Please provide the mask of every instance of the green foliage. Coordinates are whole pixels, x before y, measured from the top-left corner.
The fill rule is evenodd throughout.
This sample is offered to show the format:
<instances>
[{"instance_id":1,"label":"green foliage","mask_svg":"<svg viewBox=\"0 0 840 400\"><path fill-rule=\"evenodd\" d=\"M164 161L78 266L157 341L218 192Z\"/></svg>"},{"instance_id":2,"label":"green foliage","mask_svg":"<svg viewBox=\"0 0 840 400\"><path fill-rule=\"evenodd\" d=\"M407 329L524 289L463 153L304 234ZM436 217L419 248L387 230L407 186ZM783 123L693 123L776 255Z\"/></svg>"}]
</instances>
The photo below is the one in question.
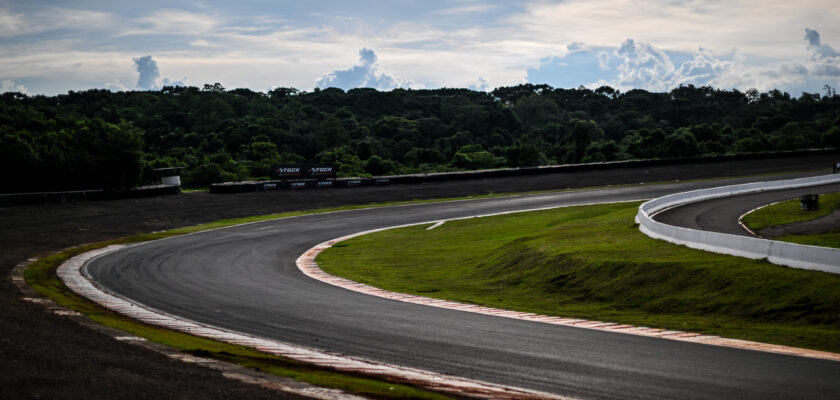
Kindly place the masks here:
<instances>
[{"instance_id":1,"label":"green foliage","mask_svg":"<svg viewBox=\"0 0 840 400\"><path fill-rule=\"evenodd\" d=\"M266 94L245 89L228 90L217 83L194 87L166 87L156 92L118 92L91 90L50 97L7 93L0 95L0 167L18 172L3 185L8 192L100 188L120 189L138 184L159 182L152 167L184 166L182 181L187 188L205 186L215 180L267 178L271 162L338 162L342 176L382 173L416 173L461 169L532 166L553 163L595 162L640 158L677 158L730 153L747 153L840 146L840 96L792 96L777 91L744 93L687 85L663 94L637 90L622 93L609 87L566 89L530 84L499 88L490 93L458 89L376 91L372 89L298 91L292 88L277 88ZM481 145L481 151L464 151L465 146Z\"/></svg>"},{"instance_id":2,"label":"green foliage","mask_svg":"<svg viewBox=\"0 0 840 400\"><path fill-rule=\"evenodd\" d=\"M397 166L393 161L389 160L382 159L381 157L375 155L368 159L364 164L364 171L369 174L376 176L388 175L393 174L397 170Z\"/></svg>"},{"instance_id":3,"label":"green foliage","mask_svg":"<svg viewBox=\"0 0 840 400\"><path fill-rule=\"evenodd\" d=\"M477 169L488 169L500 166L504 163L504 158L498 157L494 154L484 149L481 145L474 144L470 145L462 146L453 157L452 164L457 168L474 170Z\"/></svg>"}]
</instances>

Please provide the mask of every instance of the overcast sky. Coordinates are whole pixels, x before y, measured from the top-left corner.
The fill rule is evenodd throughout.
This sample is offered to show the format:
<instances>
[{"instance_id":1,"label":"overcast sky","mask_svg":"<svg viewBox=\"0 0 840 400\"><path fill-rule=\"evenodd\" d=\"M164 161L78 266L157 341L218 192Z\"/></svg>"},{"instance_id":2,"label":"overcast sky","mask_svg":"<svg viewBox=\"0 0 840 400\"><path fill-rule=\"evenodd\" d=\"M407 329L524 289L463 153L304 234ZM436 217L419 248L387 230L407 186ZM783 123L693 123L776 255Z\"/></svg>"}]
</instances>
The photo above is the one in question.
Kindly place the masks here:
<instances>
[{"instance_id":1,"label":"overcast sky","mask_svg":"<svg viewBox=\"0 0 840 400\"><path fill-rule=\"evenodd\" d=\"M242 87L258 91L287 86L309 91L315 87L431 88L464 87L483 90L529 82L563 88L608 85L624 91L634 88L665 92L681 84L708 85L723 89L780 89L798 97L803 91L823 93L824 85L840 88L840 31L840 0L765 0L759 1L695 0L648 1L642 0L499 1L447 0L405 1L267 1L112 1L87 0L75 1L0 1L0 90L49 95L93 88L120 90L156 89L163 85L220 83L228 89Z\"/></svg>"}]
</instances>

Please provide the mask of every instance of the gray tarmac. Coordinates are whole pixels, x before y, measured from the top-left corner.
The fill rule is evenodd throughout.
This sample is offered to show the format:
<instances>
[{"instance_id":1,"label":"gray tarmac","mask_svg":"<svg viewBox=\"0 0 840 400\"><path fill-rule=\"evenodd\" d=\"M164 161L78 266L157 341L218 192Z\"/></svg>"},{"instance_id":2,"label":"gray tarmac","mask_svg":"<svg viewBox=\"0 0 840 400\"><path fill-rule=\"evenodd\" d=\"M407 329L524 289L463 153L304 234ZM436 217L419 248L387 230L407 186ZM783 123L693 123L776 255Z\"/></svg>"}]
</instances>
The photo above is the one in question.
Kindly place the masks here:
<instances>
[{"instance_id":1,"label":"gray tarmac","mask_svg":"<svg viewBox=\"0 0 840 400\"><path fill-rule=\"evenodd\" d=\"M360 210L292 218L206 232L141 245L97 259L87 267L93 278L105 287L145 305L200 322L314 348L482 380L584 398L641 399L661 398L686 399L827 399L840 397L840 363L834 362L536 323L434 308L367 296L312 280L298 271L293 260L315 244L354 232L402 224L543 207L643 199L700 188L763 180L770 178L737 178L723 181L649 185Z\"/></svg>"},{"instance_id":2,"label":"gray tarmac","mask_svg":"<svg viewBox=\"0 0 840 400\"><path fill-rule=\"evenodd\" d=\"M773 203L798 198L806 194L840 192L840 183L802 188L763 192L703 201L689 204L664 211L655 215L654 220L664 223L694 229L746 236L754 236L743 227L738 221L741 216L759 207ZM826 220L830 225L838 222L835 216ZM810 223L809 225L819 225L821 230L828 228L819 224ZM834 224L834 229L840 226Z\"/></svg>"}]
</instances>

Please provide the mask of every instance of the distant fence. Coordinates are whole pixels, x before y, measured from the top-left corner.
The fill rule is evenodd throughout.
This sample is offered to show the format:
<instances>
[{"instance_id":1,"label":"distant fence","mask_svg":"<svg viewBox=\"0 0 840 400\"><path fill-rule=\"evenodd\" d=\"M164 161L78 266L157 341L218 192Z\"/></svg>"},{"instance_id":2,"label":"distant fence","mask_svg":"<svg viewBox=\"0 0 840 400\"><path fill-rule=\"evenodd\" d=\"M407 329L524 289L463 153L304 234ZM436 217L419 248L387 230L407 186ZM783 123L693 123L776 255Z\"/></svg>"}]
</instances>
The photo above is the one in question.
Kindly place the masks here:
<instances>
[{"instance_id":1,"label":"distant fence","mask_svg":"<svg viewBox=\"0 0 840 400\"><path fill-rule=\"evenodd\" d=\"M697 230L674 226L655 221L652 217L658 212L672 207L709 199L766 191L815 186L840 182L840 174L769 182L762 182L698 190L665 196L646 202L640 206L636 218L640 231L651 237L697 249L755 259L765 258L772 263L802 269L816 270L840 274L840 249L811 246L744 236Z\"/></svg>"},{"instance_id":2,"label":"distant fence","mask_svg":"<svg viewBox=\"0 0 840 400\"><path fill-rule=\"evenodd\" d=\"M390 178L351 178L347 179L325 180L278 181L248 182L236 182L216 184L211 185L210 189L211 193L238 193L260 191L293 190L298 189L339 188L346 188L366 186L371 186L388 185L392 183Z\"/></svg>"},{"instance_id":3,"label":"distant fence","mask_svg":"<svg viewBox=\"0 0 840 400\"><path fill-rule=\"evenodd\" d=\"M308 182L315 181L302 179L293 185L287 185L283 183L295 176L293 171L283 178L265 182L232 182L211 184L210 193L235 193L271 190L337 187L369 186L387 184L412 184L464 180L522 176L577 172L676 165L699 164L730 161L740 161L838 154L838 150L830 149L767 153L672 159L635 160L594 163L557 165L533 167L496 169L471 171L402 175L373 178L358 178L334 179L332 185L320 186ZM299 171L297 175L303 178L303 172Z\"/></svg>"}]
</instances>

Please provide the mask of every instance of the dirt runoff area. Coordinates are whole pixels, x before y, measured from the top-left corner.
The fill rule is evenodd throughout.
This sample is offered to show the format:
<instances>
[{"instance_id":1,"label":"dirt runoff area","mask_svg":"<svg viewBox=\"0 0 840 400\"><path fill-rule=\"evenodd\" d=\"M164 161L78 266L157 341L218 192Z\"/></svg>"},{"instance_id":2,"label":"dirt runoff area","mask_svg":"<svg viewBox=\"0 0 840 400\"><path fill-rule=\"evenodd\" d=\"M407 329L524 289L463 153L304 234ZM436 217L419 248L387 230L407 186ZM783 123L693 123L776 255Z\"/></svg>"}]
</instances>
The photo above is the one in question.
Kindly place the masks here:
<instances>
[{"instance_id":1,"label":"dirt runoff area","mask_svg":"<svg viewBox=\"0 0 840 400\"><path fill-rule=\"evenodd\" d=\"M355 204L541 190L748 175L821 169L828 173L833 162L840 160L838 154L742 161L731 161L694 165L635 168L409 185L234 194L226 195L201 192L150 198L9 207L0 209L0 272L5 278L0 283L0 398L85 398L100 399L123 398L290 398L294 397L254 385L223 378L219 372L193 364L187 364L145 349L120 342L77 323L66 317L47 312L42 305L27 301L8 276L17 264L31 257L38 257L76 245L229 218Z\"/></svg>"}]
</instances>

